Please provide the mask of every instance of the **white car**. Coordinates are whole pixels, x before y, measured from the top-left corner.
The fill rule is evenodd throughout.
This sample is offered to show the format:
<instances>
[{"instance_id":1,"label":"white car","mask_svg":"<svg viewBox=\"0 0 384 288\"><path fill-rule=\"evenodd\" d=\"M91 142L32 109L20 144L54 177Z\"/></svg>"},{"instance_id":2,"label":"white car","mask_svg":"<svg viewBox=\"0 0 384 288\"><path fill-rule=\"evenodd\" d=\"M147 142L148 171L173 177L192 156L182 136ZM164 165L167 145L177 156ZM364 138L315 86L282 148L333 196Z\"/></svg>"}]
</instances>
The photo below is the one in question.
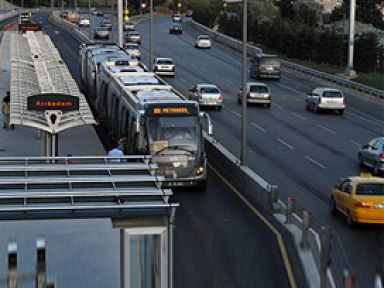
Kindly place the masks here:
<instances>
[{"instance_id":1,"label":"white car","mask_svg":"<svg viewBox=\"0 0 384 288\"><path fill-rule=\"evenodd\" d=\"M196 84L193 88L189 90L189 98L190 100L194 100L198 102L200 106L212 106L216 108L217 110L221 110L223 103L223 95L220 90L216 85L210 84Z\"/></svg>"},{"instance_id":2,"label":"white car","mask_svg":"<svg viewBox=\"0 0 384 288\"><path fill-rule=\"evenodd\" d=\"M172 21L175 22L182 22L182 18L181 14L177 13L176 13L172 15Z\"/></svg>"},{"instance_id":3,"label":"white car","mask_svg":"<svg viewBox=\"0 0 384 288\"><path fill-rule=\"evenodd\" d=\"M271 106L271 99L272 97L271 92L268 86L264 83L250 82L251 83L247 83L247 104L261 104L268 108L272 107ZM242 88L240 88L237 94L237 100L238 104L242 103L243 96L243 92Z\"/></svg>"},{"instance_id":4,"label":"white car","mask_svg":"<svg viewBox=\"0 0 384 288\"><path fill-rule=\"evenodd\" d=\"M78 23L78 26L81 27L89 27L90 25L90 19L88 17L84 17L80 19Z\"/></svg>"},{"instance_id":5,"label":"white car","mask_svg":"<svg viewBox=\"0 0 384 288\"><path fill-rule=\"evenodd\" d=\"M124 22L123 29L124 27L124 31L134 31L135 29L135 25L131 22Z\"/></svg>"},{"instance_id":6,"label":"white car","mask_svg":"<svg viewBox=\"0 0 384 288\"><path fill-rule=\"evenodd\" d=\"M196 40L195 44L195 48L208 48L208 49L212 47L212 41L208 35L199 35Z\"/></svg>"},{"instance_id":7,"label":"white car","mask_svg":"<svg viewBox=\"0 0 384 288\"><path fill-rule=\"evenodd\" d=\"M308 93L308 97L306 99L306 109L311 110L316 113L322 110L331 110L338 111L341 116L343 114L346 107L346 101L345 97L342 92L338 89L326 87L317 87L312 92Z\"/></svg>"},{"instance_id":8,"label":"white car","mask_svg":"<svg viewBox=\"0 0 384 288\"><path fill-rule=\"evenodd\" d=\"M132 42L128 43L127 42L124 46L124 48L127 52L130 55L140 60L141 58L141 56L140 45L136 43Z\"/></svg>"},{"instance_id":9,"label":"white car","mask_svg":"<svg viewBox=\"0 0 384 288\"><path fill-rule=\"evenodd\" d=\"M155 58L154 61L154 72L159 75L175 76L175 65L174 61L170 58Z\"/></svg>"},{"instance_id":10,"label":"white car","mask_svg":"<svg viewBox=\"0 0 384 288\"><path fill-rule=\"evenodd\" d=\"M126 38L126 42L135 42L139 44L141 43L141 36L139 32L137 31L131 31L127 33Z\"/></svg>"},{"instance_id":11,"label":"white car","mask_svg":"<svg viewBox=\"0 0 384 288\"><path fill-rule=\"evenodd\" d=\"M109 39L110 31L108 28L104 27L97 27L95 30L94 35L94 39Z\"/></svg>"}]
</instances>

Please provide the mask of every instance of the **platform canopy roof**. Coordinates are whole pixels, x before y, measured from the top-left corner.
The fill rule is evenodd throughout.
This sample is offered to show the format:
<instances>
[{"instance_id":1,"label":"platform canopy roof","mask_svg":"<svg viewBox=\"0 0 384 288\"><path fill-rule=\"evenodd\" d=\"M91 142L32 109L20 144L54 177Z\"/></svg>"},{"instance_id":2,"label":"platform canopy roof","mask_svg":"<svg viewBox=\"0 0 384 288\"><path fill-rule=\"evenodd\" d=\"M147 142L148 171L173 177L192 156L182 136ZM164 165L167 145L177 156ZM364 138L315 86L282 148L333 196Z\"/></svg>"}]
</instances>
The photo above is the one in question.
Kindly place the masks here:
<instances>
[{"instance_id":1,"label":"platform canopy roof","mask_svg":"<svg viewBox=\"0 0 384 288\"><path fill-rule=\"evenodd\" d=\"M29 31L24 34L19 34L15 33L11 35L11 83L10 87L11 97L11 124L21 125L36 128L54 134L70 128L85 125L96 123L89 107L83 94L81 94L77 85L60 55L48 35L42 32L35 32ZM72 96L78 98L78 109L69 111L60 110L58 107L52 108L47 107L43 110L28 110L28 98L40 95L45 97L49 95L55 99L60 99L61 95L65 97Z\"/></svg>"}]
</instances>

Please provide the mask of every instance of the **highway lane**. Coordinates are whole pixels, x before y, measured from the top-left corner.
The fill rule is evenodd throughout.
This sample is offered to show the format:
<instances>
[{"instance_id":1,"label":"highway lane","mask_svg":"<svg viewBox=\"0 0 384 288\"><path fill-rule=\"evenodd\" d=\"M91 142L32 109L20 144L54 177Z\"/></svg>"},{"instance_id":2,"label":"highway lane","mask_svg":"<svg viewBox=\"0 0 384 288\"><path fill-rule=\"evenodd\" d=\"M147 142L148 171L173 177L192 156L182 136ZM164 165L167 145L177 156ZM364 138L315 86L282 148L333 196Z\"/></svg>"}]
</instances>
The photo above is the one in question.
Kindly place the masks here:
<instances>
[{"instance_id":1,"label":"highway lane","mask_svg":"<svg viewBox=\"0 0 384 288\"><path fill-rule=\"evenodd\" d=\"M342 254L348 255L353 271L357 273L358 284L363 287L372 282L378 266L383 267L381 260L384 246L383 241L376 241L383 238L384 231L382 226L359 227L350 231L342 217L331 217L328 210L328 200L332 186L343 177L359 173L357 162L357 152L358 146L383 133L384 121L384 106L382 102L372 98L361 96L352 91L344 90L347 98L347 110L344 116L328 113L315 114L305 110L304 102L305 94L315 87L324 85L324 82L304 77L297 73L286 72L280 81L266 81L271 88L273 96L272 110L253 106L248 108L249 154L249 165L269 182L280 185L281 197L294 196L298 207L304 207L313 213L314 225L318 228L323 225L331 226L334 232L333 243L335 258ZM155 19L155 42L154 46L155 56L172 57L176 63L176 77L165 79L186 95L193 83L206 82L217 84L224 93L225 108L221 111L209 111L214 123L214 136L235 154L239 156L240 142L240 107L236 101L236 94L240 83L241 67L241 54L215 42L212 50L199 50L194 48L194 39L199 33L191 27L187 21L183 23L184 31L183 35L169 35L168 29L171 24L170 17L160 17ZM148 20L136 26L142 35L143 60L148 59L148 35L149 29Z\"/></svg>"},{"instance_id":2,"label":"highway lane","mask_svg":"<svg viewBox=\"0 0 384 288\"><path fill-rule=\"evenodd\" d=\"M179 201L181 205L177 212L176 219L176 256L175 263L176 287L289 287L288 282L276 243L271 237L271 233L266 227L223 183L214 172L210 170L210 179L207 193L199 194L178 192L174 201ZM78 68L75 53L77 53L78 43L65 31L46 22L46 16L40 16L39 20L44 21L44 29L52 38L74 76L78 81Z\"/></svg>"},{"instance_id":3,"label":"highway lane","mask_svg":"<svg viewBox=\"0 0 384 288\"><path fill-rule=\"evenodd\" d=\"M334 227L333 247L334 258L346 255L353 271L357 273L360 286L364 283L371 283L378 266L383 267L382 259L383 241L376 241L383 238L383 228L379 226L358 227L354 232L347 228L342 217L330 217L328 210L328 201L331 187L343 177L359 173L356 157L358 147L373 138L383 134L384 121L384 103L373 98L359 95L355 92L343 89L347 97L347 110L343 117L329 113L316 114L306 111L304 107L305 94L315 87L329 84L321 80L312 79L295 72L285 72L281 81L266 81L271 88L273 96L273 106L271 110L258 107L248 107L249 155L249 165L268 181L279 185L282 197L295 196L297 207L303 207L313 212L315 228L325 225ZM158 17L155 21L155 56L172 57L176 62L176 77L165 79L186 95L193 83L202 82L216 83L225 94L225 108L220 112L212 111L210 114L214 122L215 137L234 153L239 156L240 142L240 108L236 101L236 94L240 83L241 67L241 55L229 48L215 42L212 50L198 50L194 48L194 39L199 33L191 27L188 22L183 22L184 30L183 35L168 35L168 29L171 24L170 17ZM148 21L136 26L142 34L143 61L148 60L148 40L149 28ZM358 249L365 246L368 249Z\"/></svg>"}]
</instances>

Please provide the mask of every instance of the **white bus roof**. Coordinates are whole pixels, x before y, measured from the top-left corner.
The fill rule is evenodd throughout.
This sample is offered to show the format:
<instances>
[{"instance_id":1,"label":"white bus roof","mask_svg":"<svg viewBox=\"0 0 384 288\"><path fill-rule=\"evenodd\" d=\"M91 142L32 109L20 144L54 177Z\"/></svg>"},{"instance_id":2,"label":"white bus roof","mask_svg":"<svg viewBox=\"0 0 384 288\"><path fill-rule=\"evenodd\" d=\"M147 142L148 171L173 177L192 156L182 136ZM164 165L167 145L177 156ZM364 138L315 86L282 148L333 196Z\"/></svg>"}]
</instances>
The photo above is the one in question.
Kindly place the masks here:
<instances>
[{"instance_id":1,"label":"white bus roof","mask_svg":"<svg viewBox=\"0 0 384 288\"><path fill-rule=\"evenodd\" d=\"M118 66L108 66L108 68L111 72L115 74L122 73L131 73L140 72L144 72L144 71L141 67L137 66L120 65Z\"/></svg>"},{"instance_id":2,"label":"white bus roof","mask_svg":"<svg viewBox=\"0 0 384 288\"><path fill-rule=\"evenodd\" d=\"M137 99L138 97L139 102L143 103L147 102L151 102L168 101L180 100L180 97L173 92L168 90L141 90L136 93Z\"/></svg>"},{"instance_id":3,"label":"white bus roof","mask_svg":"<svg viewBox=\"0 0 384 288\"><path fill-rule=\"evenodd\" d=\"M120 78L120 82L125 86L130 86L145 85L149 85L160 84L160 81L151 75L129 75L127 76L121 76Z\"/></svg>"}]
</instances>

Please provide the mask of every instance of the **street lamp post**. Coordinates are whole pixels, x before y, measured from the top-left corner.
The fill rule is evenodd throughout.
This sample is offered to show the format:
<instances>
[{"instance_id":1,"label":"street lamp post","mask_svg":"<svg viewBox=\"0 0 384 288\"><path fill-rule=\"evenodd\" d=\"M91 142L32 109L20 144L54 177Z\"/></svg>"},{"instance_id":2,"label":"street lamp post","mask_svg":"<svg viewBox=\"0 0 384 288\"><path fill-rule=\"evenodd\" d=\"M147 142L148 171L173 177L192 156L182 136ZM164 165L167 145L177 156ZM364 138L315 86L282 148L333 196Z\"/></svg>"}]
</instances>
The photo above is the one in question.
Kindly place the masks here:
<instances>
[{"instance_id":1,"label":"street lamp post","mask_svg":"<svg viewBox=\"0 0 384 288\"><path fill-rule=\"evenodd\" d=\"M92 21L91 8L91 0L88 0L89 16L89 22L88 33L89 31L88 36L90 40L92 37L91 29L92 25Z\"/></svg>"},{"instance_id":2,"label":"street lamp post","mask_svg":"<svg viewBox=\"0 0 384 288\"><path fill-rule=\"evenodd\" d=\"M350 0L350 12L349 27L349 31L348 52L348 60L345 72L346 77L350 78L354 78L356 77L356 73L353 68L354 47L354 39L355 21L356 1L357 0Z\"/></svg>"},{"instance_id":3,"label":"street lamp post","mask_svg":"<svg viewBox=\"0 0 384 288\"><path fill-rule=\"evenodd\" d=\"M118 29L118 45L121 47L123 47L123 0L118 0L118 8L117 6L118 12L118 17L117 21Z\"/></svg>"},{"instance_id":4,"label":"street lamp post","mask_svg":"<svg viewBox=\"0 0 384 288\"><path fill-rule=\"evenodd\" d=\"M247 165L247 0L243 0L243 42L242 77L242 111L241 134L241 155L240 157L241 165Z\"/></svg>"},{"instance_id":5,"label":"street lamp post","mask_svg":"<svg viewBox=\"0 0 384 288\"><path fill-rule=\"evenodd\" d=\"M153 38L153 0L150 0L150 35L149 52L149 63L150 71L154 70L153 69L153 45L154 47Z\"/></svg>"}]
</instances>

